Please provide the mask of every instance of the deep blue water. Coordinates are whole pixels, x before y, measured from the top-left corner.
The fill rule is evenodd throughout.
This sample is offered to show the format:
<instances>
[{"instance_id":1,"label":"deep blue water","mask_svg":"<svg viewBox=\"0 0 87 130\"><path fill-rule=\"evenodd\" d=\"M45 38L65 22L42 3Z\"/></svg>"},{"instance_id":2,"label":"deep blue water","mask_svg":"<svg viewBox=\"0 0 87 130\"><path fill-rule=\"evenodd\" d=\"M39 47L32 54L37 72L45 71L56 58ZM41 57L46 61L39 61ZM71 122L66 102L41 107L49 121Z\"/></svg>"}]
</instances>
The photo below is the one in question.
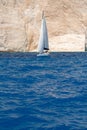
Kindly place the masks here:
<instances>
[{"instance_id":1,"label":"deep blue water","mask_svg":"<svg viewBox=\"0 0 87 130\"><path fill-rule=\"evenodd\" d=\"M52 53L47 57L38 57L37 58L36 53L0 53L0 130L87 130L87 53L83 53L79 52L80 53Z\"/></svg>"}]
</instances>

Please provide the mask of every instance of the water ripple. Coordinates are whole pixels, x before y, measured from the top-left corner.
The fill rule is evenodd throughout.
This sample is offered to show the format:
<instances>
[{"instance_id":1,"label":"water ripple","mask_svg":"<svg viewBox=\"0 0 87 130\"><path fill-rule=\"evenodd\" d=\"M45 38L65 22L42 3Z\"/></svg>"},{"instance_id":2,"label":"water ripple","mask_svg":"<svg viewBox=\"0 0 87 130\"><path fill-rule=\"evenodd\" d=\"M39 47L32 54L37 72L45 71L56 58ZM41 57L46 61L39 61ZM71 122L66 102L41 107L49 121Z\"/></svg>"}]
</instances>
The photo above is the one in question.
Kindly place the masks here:
<instances>
[{"instance_id":1,"label":"water ripple","mask_svg":"<svg viewBox=\"0 0 87 130\"><path fill-rule=\"evenodd\" d=\"M36 57L36 53L0 53L0 130L31 130L35 129L36 130L51 130L49 129L56 130L86 130L87 128L87 100L86 102L87 96L87 87L86 83L87 79L86 80L87 74L87 53L51 53L49 57Z\"/></svg>"}]
</instances>

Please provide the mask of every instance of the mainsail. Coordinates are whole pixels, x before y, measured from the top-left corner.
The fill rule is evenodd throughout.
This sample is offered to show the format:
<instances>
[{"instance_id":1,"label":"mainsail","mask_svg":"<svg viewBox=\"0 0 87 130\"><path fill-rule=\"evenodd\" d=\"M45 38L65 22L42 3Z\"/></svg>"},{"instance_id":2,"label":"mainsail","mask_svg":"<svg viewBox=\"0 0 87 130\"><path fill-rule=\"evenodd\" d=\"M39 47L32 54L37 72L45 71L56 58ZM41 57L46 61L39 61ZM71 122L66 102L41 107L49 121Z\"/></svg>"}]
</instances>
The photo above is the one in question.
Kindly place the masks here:
<instances>
[{"instance_id":1,"label":"mainsail","mask_svg":"<svg viewBox=\"0 0 87 130\"><path fill-rule=\"evenodd\" d=\"M38 51L39 53L43 53L45 49L46 50L49 50L48 39L48 34L47 29L46 22L44 14L44 13L43 11L42 18L41 29L40 33L40 37L38 47Z\"/></svg>"}]
</instances>

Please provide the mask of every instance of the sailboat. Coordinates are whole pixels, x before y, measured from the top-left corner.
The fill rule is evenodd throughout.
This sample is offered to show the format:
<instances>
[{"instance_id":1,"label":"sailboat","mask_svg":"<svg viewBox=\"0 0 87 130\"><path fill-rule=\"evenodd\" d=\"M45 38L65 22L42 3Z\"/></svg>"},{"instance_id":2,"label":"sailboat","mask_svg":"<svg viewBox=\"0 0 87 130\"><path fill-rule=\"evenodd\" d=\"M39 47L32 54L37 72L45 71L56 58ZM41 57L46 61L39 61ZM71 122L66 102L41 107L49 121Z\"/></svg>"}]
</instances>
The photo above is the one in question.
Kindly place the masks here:
<instances>
[{"instance_id":1,"label":"sailboat","mask_svg":"<svg viewBox=\"0 0 87 130\"><path fill-rule=\"evenodd\" d=\"M47 27L45 18L44 13L44 12L43 10L42 16L42 20L41 27L40 36L39 40L38 49L39 54L36 56L48 56L49 54L48 49L49 51L48 37Z\"/></svg>"}]
</instances>

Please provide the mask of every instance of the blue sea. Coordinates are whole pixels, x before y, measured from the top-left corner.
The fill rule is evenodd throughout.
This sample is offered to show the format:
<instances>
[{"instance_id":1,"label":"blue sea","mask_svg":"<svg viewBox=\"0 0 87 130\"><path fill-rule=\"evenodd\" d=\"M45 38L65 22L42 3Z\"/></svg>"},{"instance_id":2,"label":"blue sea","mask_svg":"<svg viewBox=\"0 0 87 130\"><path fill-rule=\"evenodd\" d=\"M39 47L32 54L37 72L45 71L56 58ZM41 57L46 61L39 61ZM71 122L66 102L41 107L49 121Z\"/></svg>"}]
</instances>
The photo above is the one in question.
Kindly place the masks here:
<instances>
[{"instance_id":1,"label":"blue sea","mask_svg":"<svg viewBox=\"0 0 87 130\"><path fill-rule=\"evenodd\" d=\"M66 53L50 53L50 55L46 57L38 57L37 58L36 53L5 53L1 52L0 55L0 130L87 130L87 54L86 52L82 52L74 53L76 52Z\"/></svg>"}]
</instances>

